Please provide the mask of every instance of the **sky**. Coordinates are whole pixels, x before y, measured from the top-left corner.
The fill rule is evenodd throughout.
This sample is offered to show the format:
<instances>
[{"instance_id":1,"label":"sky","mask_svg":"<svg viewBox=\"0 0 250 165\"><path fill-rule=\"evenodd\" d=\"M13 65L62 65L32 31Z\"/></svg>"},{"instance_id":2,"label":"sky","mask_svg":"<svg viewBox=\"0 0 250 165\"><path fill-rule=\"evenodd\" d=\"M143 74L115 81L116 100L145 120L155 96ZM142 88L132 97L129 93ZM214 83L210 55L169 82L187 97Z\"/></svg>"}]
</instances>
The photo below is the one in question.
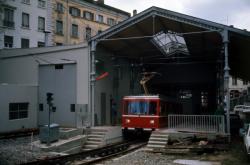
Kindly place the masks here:
<instances>
[{"instance_id":1,"label":"sky","mask_svg":"<svg viewBox=\"0 0 250 165\"><path fill-rule=\"evenodd\" d=\"M185 14L204 19L220 23L227 25L232 25L235 27L242 29L246 29L250 32L250 0L105 0L105 4L115 7L128 12L132 13L135 8L138 13L152 6L156 6L162 8Z\"/></svg>"}]
</instances>

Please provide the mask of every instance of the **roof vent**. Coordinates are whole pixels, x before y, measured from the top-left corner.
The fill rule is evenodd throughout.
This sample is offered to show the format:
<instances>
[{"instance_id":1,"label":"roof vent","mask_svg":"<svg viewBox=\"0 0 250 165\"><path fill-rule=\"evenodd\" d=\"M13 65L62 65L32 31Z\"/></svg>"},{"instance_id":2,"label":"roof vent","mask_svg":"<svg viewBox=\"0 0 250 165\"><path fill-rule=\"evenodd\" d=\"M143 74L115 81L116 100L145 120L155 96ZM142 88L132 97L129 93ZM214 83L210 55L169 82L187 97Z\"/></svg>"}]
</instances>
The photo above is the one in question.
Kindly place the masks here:
<instances>
[{"instance_id":1,"label":"roof vent","mask_svg":"<svg viewBox=\"0 0 250 165\"><path fill-rule=\"evenodd\" d=\"M231 25L229 26L233 28L235 26Z\"/></svg>"}]
</instances>

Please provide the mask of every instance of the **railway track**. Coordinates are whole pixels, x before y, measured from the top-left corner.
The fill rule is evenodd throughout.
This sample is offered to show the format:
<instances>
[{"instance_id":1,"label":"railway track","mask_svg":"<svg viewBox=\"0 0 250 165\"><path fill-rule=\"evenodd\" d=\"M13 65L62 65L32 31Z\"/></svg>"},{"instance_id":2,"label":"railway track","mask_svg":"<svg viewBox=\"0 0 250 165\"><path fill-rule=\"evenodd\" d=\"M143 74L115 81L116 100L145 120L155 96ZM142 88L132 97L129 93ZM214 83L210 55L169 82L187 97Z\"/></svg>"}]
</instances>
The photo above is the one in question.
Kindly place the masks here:
<instances>
[{"instance_id":1,"label":"railway track","mask_svg":"<svg viewBox=\"0 0 250 165\"><path fill-rule=\"evenodd\" d=\"M37 130L39 129L24 129L26 130L18 131L11 132L5 133L1 133L0 136L0 140L4 139L17 138L31 136L33 133L33 135L37 135L39 131Z\"/></svg>"},{"instance_id":2,"label":"railway track","mask_svg":"<svg viewBox=\"0 0 250 165\"><path fill-rule=\"evenodd\" d=\"M95 150L84 151L79 153L68 155L60 156L46 159L38 160L32 162L24 163L27 165L51 165L49 164L63 165L67 164L67 165L71 164L78 165L83 165L96 163L102 161L121 155L131 152L144 146L148 143L145 142L137 141L128 141L126 142L118 143L100 148L94 149Z\"/></svg>"}]
</instances>

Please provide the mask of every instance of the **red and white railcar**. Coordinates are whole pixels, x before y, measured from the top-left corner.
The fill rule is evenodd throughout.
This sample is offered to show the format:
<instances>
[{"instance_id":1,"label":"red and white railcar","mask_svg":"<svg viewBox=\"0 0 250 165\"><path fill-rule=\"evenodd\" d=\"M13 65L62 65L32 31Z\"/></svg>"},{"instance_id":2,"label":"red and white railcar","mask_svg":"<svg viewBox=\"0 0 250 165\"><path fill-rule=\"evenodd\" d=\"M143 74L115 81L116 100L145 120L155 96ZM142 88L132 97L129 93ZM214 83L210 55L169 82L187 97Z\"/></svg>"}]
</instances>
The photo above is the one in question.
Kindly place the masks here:
<instances>
[{"instance_id":1,"label":"red and white railcar","mask_svg":"<svg viewBox=\"0 0 250 165\"><path fill-rule=\"evenodd\" d=\"M141 96L126 96L123 98L122 105L122 126L123 132L130 130L152 131L153 130L165 127L167 127L168 119L167 115L171 113L180 113L182 108L180 104L175 100L163 97L164 96L156 95L143 95Z\"/></svg>"}]
</instances>

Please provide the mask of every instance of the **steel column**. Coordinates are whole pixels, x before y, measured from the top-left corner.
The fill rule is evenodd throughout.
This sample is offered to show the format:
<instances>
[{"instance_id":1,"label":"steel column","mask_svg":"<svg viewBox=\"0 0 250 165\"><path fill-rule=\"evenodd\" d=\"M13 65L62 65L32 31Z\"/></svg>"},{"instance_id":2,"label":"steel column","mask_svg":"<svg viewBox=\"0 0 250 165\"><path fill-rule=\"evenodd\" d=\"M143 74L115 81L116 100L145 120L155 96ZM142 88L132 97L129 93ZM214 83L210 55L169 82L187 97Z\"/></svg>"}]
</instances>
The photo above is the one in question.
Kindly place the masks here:
<instances>
[{"instance_id":1,"label":"steel column","mask_svg":"<svg viewBox=\"0 0 250 165\"><path fill-rule=\"evenodd\" d=\"M228 34L228 30L223 29L225 30L222 33L223 40L224 46L224 93L226 106L224 106L224 111L226 112L227 132L229 136L229 142L231 141L230 128L230 100L229 83L229 71L230 71L228 59L228 45L229 41Z\"/></svg>"},{"instance_id":2,"label":"steel column","mask_svg":"<svg viewBox=\"0 0 250 165\"><path fill-rule=\"evenodd\" d=\"M95 59L96 47L96 43L95 41L91 41L90 59L91 63L90 70L90 95L91 111L91 126L94 126L95 124L95 120L94 122L95 118L95 84L96 78L95 80L96 72Z\"/></svg>"}]
</instances>

